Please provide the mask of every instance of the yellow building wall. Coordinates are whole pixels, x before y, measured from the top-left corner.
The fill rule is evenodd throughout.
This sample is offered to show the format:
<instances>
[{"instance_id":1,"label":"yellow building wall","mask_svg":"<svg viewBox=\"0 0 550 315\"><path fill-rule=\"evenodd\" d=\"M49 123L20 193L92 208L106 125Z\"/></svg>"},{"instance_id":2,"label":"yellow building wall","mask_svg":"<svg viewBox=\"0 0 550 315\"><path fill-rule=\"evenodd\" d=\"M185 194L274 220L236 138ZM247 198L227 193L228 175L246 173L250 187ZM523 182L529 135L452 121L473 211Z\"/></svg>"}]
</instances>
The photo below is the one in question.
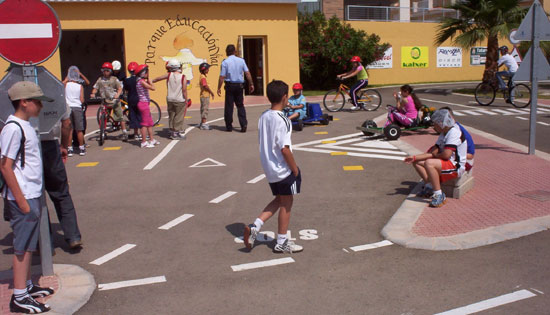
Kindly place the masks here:
<instances>
[{"instance_id":1,"label":"yellow building wall","mask_svg":"<svg viewBox=\"0 0 550 315\"><path fill-rule=\"evenodd\" d=\"M225 3L76 3L57 3L50 3L59 16L63 30L124 29L124 37L126 65L130 62L147 63L150 69L150 77L155 77L166 73L164 57L180 57L189 62L189 54L179 51L188 48L197 59L205 59L211 66L208 81L212 90L216 89L222 60L226 57L225 49L228 44L233 44L238 47L238 37L264 37L264 52L265 68L264 86L274 79L285 80L289 85L299 80L298 40L296 4L247 4ZM199 100L199 77L198 64L193 64L189 97L197 104ZM59 51L54 56L42 65L48 68L54 75L61 77L60 60ZM159 101L166 98L166 85L161 82L156 84L157 90L151 93L151 97ZM93 83L100 74L98 64L98 72L87 76ZM3 59L0 63L0 69L6 69L8 65Z\"/></svg>"}]
</instances>

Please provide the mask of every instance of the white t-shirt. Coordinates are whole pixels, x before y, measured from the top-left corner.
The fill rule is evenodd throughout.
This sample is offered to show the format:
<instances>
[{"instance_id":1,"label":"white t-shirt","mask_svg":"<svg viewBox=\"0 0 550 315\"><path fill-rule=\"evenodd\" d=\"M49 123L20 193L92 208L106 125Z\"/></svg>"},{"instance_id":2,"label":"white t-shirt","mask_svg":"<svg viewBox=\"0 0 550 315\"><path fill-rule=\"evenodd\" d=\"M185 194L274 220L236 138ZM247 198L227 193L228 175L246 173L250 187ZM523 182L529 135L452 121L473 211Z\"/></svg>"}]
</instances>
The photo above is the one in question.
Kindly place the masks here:
<instances>
[{"instance_id":1,"label":"white t-shirt","mask_svg":"<svg viewBox=\"0 0 550 315\"><path fill-rule=\"evenodd\" d=\"M82 104L80 100L81 90L83 88L82 85L74 82L68 82L65 87L65 96L66 102L70 107L74 107L81 108Z\"/></svg>"},{"instance_id":2,"label":"white t-shirt","mask_svg":"<svg viewBox=\"0 0 550 315\"><path fill-rule=\"evenodd\" d=\"M23 194L26 199L31 199L40 197L42 193L42 173L43 175L42 161L39 149L39 140L34 129L29 122L10 115L6 122L14 120L18 122L23 129L26 138L25 145L25 166L21 169L21 156L17 154L19 150L21 138L21 129L13 123L5 125L0 134L0 142L1 158L6 157L14 160L13 169L18 183ZM7 198L10 200L16 200L8 188L8 194ZM2 195L6 197L3 190Z\"/></svg>"},{"instance_id":3,"label":"white t-shirt","mask_svg":"<svg viewBox=\"0 0 550 315\"><path fill-rule=\"evenodd\" d=\"M284 158L281 150L286 146L292 149L291 139L292 127L291 121L280 111L270 109L264 112L260 117L258 126L259 132L259 146L261 163L265 174L269 183L279 182L289 176L291 172L290 168Z\"/></svg>"},{"instance_id":4,"label":"white t-shirt","mask_svg":"<svg viewBox=\"0 0 550 315\"><path fill-rule=\"evenodd\" d=\"M503 64L507 67L508 71L513 72L517 72L518 68L518 66L517 62L513 56L509 54L508 54L501 56L501 57L498 61L498 66L500 66Z\"/></svg>"},{"instance_id":5,"label":"white t-shirt","mask_svg":"<svg viewBox=\"0 0 550 315\"><path fill-rule=\"evenodd\" d=\"M436 144L441 152L445 149L449 149L453 152L449 159L456 167L460 177L465 170L465 166L467 153L467 141L465 137L462 133L459 126L455 123L453 127L445 134L440 134L436 142Z\"/></svg>"}]
</instances>

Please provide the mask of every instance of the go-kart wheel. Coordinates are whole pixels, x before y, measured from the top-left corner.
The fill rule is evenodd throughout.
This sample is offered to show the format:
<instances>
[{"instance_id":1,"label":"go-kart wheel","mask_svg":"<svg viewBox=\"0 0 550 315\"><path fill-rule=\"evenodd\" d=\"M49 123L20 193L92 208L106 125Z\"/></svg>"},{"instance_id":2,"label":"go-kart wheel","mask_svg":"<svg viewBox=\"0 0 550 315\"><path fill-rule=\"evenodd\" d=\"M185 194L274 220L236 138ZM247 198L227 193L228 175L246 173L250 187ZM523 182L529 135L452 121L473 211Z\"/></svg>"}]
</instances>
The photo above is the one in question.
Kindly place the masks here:
<instances>
[{"instance_id":1,"label":"go-kart wheel","mask_svg":"<svg viewBox=\"0 0 550 315\"><path fill-rule=\"evenodd\" d=\"M328 125L329 123L329 119L328 114L323 114L321 121L320 119L320 124L323 125Z\"/></svg>"},{"instance_id":2,"label":"go-kart wheel","mask_svg":"<svg viewBox=\"0 0 550 315\"><path fill-rule=\"evenodd\" d=\"M295 130L297 131L301 131L303 130L303 126L304 126L303 122L300 118L300 120L298 120L296 125L295 126Z\"/></svg>"},{"instance_id":3,"label":"go-kart wheel","mask_svg":"<svg viewBox=\"0 0 550 315\"><path fill-rule=\"evenodd\" d=\"M363 128L377 128L377 124L372 120L366 120L362 125ZM366 136L372 136L376 134L373 132L367 131L363 131L363 134Z\"/></svg>"},{"instance_id":4,"label":"go-kart wheel","mask_svg":"<svg viewBox=\"0 0 550 315\"><path fill-rule=\"evenodd\" d=\"M398 126L394 124L390 124L384 128L384 134L387 140L396 140L400 137L401 133L401 128Z\"/></svg>"}]
</instances>

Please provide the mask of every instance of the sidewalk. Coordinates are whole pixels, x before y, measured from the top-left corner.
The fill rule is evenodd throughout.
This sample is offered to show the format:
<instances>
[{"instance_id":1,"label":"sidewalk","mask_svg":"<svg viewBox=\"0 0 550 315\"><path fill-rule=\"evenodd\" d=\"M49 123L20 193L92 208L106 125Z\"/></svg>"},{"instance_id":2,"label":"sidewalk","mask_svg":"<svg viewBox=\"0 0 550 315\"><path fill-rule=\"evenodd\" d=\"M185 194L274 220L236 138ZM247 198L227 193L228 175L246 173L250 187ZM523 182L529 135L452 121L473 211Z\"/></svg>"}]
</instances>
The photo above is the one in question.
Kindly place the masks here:
<instances>
[{"instance_id":1,"label":"sidewalk","mask_svg":"<svg viewBox=\"0 0 550 315\"><path fill-rule=\"evenodd\" d=\"M473 174L475 183L473 189L460 199L447 198L447 204L440 208L428 208L428 199L417 198L415 194L421 188L418 184L382 231L382 235L391 241L406 247L433 250L451 250L472 248L512 239L542 231L550 228L550 181L547 176L550 172L550 155L542 152L529 156L525 147L469 127L465 126L470 132L476 143L476 153ZM403 151L413 154L423 152L435 142L437 135L431 133L402 135L397 144Z\"/></svg>"},{"instance_id":2,"label":"sidewalk","mask_svg":"<svg viewBox=\"0 0 550 315\"><path fill-rule=\"evenodd\" d=\"M46 277L40 276L40 265L36 265L32 267L32 277L33 283L37 283L41 286L46 287L52 287L55 291L54 295L36 300L47 304L52 308L47 314L61 314L65 315L74 313L84 305L89 299L96 288L96 284L92 275L80 267L74 265L54 264L54 276ZM0 271L0 314L16 314L9 311L9 305L13 289L13 277L12 270Z\"/></svg>"}]
</instances>

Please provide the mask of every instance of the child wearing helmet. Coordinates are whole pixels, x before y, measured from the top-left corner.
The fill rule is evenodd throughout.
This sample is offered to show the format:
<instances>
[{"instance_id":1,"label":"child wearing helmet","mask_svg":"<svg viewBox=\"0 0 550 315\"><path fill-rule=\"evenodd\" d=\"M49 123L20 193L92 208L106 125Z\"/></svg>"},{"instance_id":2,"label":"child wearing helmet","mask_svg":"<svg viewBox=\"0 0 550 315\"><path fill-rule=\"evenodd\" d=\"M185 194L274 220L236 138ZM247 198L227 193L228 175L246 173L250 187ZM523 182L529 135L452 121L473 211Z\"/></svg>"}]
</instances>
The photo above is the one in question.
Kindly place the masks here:
<instances>
[{"instance_id":1,"label":"child wearing helmet","mask_svg":"<svg viewBox=\"0 0 550 315\"><path fill-rule=\"evenodd\" d=\"M432 114L431 118L434 124L433 129L440 134L435 144L425 153L406 157L404 162L412 165L423 180L425 184L423 190L433 190L432 199L430 203L430 207L441 207L446 201L446 196L441 190L441 183L451 179L460 177L465 171L465 167L467 155L467 141L465 136L458 125L453 118L449 111L445 109L440 109Z\"/></svg>"},{"instance_id":2,"label":"child wearing helmet","mask_svg":"<svg viewBox=\"0 0 550 315\"><path fill-rule=\"evenodd\" d=\"M355 110L359 109L357 102L357 92L368 85L368 74L365 67L361 63L361 58L357 56L353 56L350 60L352 64L352 69L348 72L337 75L337 79L343 80L357 75L357 82L351 87L350 92L352 99L351 98L353 105L351 110Z\"/></svg>"},{"instance_id":3,"label":"child wearing helmet","mask_svg":"<svg viewBox=\"0 0 550 315\"><path fill-rule=\"evenodd\" d=\"M149 90L156 90L149 78L147 65L143 64L137 67L135 71L136 77L136 89L139 99L138 106L141 116L141 148L153 148L161 142L153 138L153 133L152 129L154 125L149 106L150 101ZM147 134L149 137L149 141L147 141Z\"/></svg>"},{"instance_id":4,"label":"child wearing helmet","mask_svg":"<svg viewBox=\"0 0 550 315\"><path fill-rule=\"evenodd\" d=\"M184 113L187 106L187 83L185 75L182 72L182 66L179 60L171 59L166 63L167 73L152 80L153 83L163 80L167 80L167 108L169 116L170 139L185 139L184 128Z\"/></svg>"},{"instance_id":5,"label":"child wearing helmet","mask_svg":"<svg viewBox=\"0 0 550 315\"><path fill-rule=\"evenodd\" d=\"M210 126L206 122L209 110L210 96L214 99L214 94L209 86L206 78L209 71L210 64L206 63L199 64L200 78L200 84L201 94L200 98L201 106L200 110L201 114L201 122L199 126L200 130L210 130Z\"/></svg>"},{"instance_id":6,"label":"child wearing helmet","mask_svg":"<svg viewBox=\"0 0 550 315\"><path fill-rule=\"evenodd\" d=\"M115 60L112 62L113 70L113 74L120 82L124 82L124 79L126 79L126 75L125 71L121 71L122 67L121 61Z\"/></svg>"},{"instance_id":7,"label":"child wearing helmet","mask_svg":"<svg viewBox=\"0 0 550 315\"><path fill-rule=\"evenodd\" d=\"M123 87L127 94L128 107L129 111L129 128L134 130L133 135L130 135L129 138L139 140L141 140L141 137L139 133L139 129L141 128L141 116L137 105L139 101L139 97L136 90L137 78L134 73L136 69L139 65L135 62L130 62L127 67L130 77L126 78L124 81Z\"/></svg>"},{"instance_id":8,"label":"child wearing helmet","mask_svg":"<svg viewBox=\"0 0 550 315\"><path fill-rule=\"evenodd\" d=\"M95 98L98 91L103 103L107 107L109 112L113 111L113 117L114 121L120 122L123 135L123 141L127 141L128 139L126 127L120 102L120 97L122 93L122 86L120 81L116 77L112 76L113 72L113 65L109 62L104 62L101 68L102 76L98 78L92 89L91 98Z\"/></svg>"},{"instance_id":9,"label":"child wearing helmet","mask_svg":"<svg viewBox=\"0 0 550 315\"><path fill-rule=\"evenodd\" d=\"M499 50L502 56L498 59L498 69L504 64L508 70L496 72L496 76L499 86L500 90L506 90L506 85L504 81L504 77L508 77L511 82L514 76L518 69L518 64L514 57L509 53L507 46L500 46ZM513 95L510 95L510 99L505 100L507 103L511 103L514 100L512 99Z\"/></svg>"},{"instance_id":10,"label":"child wearing helmet","mask_svg":"<svg viewBox=\"0 0 550 315\"><path fill-rule=\"evenodd\" d=\"M298 120L306 118L306 98L302 95L303 87L300 83L295 83L292 88L294 94L290 97L289 97L287 106L285 109L287 116L290 120Z\"/></svg>"}]
</instances>

